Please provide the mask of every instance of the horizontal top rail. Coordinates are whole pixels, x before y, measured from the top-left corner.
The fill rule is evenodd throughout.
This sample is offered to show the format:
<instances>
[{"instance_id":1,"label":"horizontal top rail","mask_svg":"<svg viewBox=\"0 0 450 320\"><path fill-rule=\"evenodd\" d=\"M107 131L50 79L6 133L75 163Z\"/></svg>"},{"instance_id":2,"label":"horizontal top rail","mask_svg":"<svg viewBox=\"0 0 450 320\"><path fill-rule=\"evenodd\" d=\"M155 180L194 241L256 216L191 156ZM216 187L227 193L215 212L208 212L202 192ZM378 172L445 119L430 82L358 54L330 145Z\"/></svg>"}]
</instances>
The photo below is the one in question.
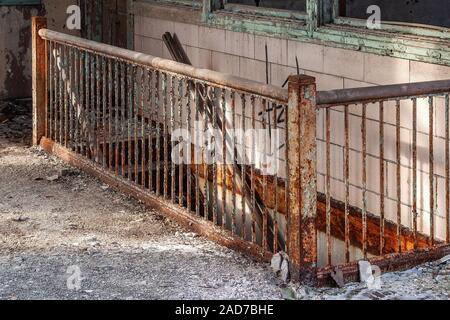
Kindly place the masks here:
<instances>
[{"instance_id":1,"label":"horizontal top rail","mask_svg":"<svg viewBox=\"0 0 450 320\"><path fill-rule=\"evenodd\" d=\"M356 88L345 89L326 91L321 91L317 93L317 105L319 108L323 108L344 105L375 102L380 101L398 99L405 99L424 96L446 93L450 93L450 80L443 80L439 81L433 81L380 86Z\"/></svg>"},{"instance_id":2,"label":"horizontal top rail","mask_svg":"<svg viewBox=\"0 0 450 320\"><path fill-rule=\"evenodd\" d=\"M238 77L206 69L201 69L197 68L170 60L157 57L93 41L61 33L47 29L40 29L39 34L43 39L67 45L72 46L119 59L165 71L178 74L214 84L218 86L229 88L269 98L286 104L288 100L288 90L271 85L264 84L259 82Z\"/></svg>"}]
</instances>

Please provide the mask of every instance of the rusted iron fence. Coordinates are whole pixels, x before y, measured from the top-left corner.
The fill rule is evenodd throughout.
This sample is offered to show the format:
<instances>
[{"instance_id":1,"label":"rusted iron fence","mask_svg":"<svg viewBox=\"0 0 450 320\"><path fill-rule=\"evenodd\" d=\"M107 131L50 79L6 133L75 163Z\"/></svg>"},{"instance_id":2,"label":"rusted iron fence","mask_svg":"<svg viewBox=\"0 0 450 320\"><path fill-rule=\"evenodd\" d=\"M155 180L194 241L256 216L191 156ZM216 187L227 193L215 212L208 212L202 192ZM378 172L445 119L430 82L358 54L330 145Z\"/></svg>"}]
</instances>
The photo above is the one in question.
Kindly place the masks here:
<instances>
[{"instance_id":1,"label":"rusted iron fence","mask_svg":"<svg viewBox=\"0 0 450 320\"><path fill-rule=\"evenodd\" d=\"M348 264L354 261L371 258L378 263L391 263L394 269L396 261L404 267L424 261L423 256L428 254L430 259L449 252L450 235L449 126L449 103L450 81L436 81L411 84L383 86L320 92L318 96L319 128L317 132L318 152L318 230L323 233L322 240L325 253L318 264L329 267L338 264Z\"/></svg>"},{"instance_id":2,"label":"rusted iron fence","mask_svg":"<svg viewBox=\"0 0 450 320\"><path fill-rule=\"evenodd\" d=\"M356 260L375 257L374 263L402 268L418 260L432 259L448 251L449 233L449 167L448 82L316 93L314 77L291 76L287 90L207 70L201 70L179 63L59 33L46 29L45 19L33 18L33 45L34 143L98 177L115 188L139 198L173 219L218 242L266 260L279 251L286 251L289 257L291 278L322 284L329 281L332 267L339 265L347 279L357 279ZM417 113L424 95L428 101L430 121L430 155L426 160L418 146L418 134ZM435 136L433 105L442 94L445 114L444 137ZM434 137L446 142L443 170L440 159L433 158ZM442 199L434 199L436 184L446 189L444 210L440 216L434 208ZM415 114L410 121L402 122L400 109L408 99ZM411 176L413 188L408 197L402 183L408 170L417 174ZM430 182L428 209L424 207L423 180L426 174ZM411 141L402 140L402 130L409 129L415 138ZM427 211L431 230L427 233L423 215ZM441 229L436 228L438 219L444 219ZM411 159L401 150L412 150ZM381 173L375 176L374 162ZM394 148L389 144L394 138Z\"/></svg>"}]
</instances>

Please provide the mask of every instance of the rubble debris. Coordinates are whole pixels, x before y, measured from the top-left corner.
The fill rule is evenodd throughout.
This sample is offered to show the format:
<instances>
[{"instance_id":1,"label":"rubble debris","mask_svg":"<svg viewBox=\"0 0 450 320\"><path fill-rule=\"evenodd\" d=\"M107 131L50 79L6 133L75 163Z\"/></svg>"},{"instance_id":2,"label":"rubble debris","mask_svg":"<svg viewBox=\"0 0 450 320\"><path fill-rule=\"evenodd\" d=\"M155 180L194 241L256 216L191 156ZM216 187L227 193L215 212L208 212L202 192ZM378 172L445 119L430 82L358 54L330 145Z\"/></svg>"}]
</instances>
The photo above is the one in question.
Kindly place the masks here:
<instances>
[{"instance_id":1,"label":"rubble debris","mask_svg":"<svg viewBox=\"0 0 450 320\"><path fill-rule=\"evenodd\" d=\"M444 257L437 261L439 262L436 263L441 264L448 264L446 263L450 264L450 255L448 255Z\"/></svg>"},{"instance_id":2,"label":"rubble debris","mask_svg":"<svg viewBox=\"0 0 450 320\"><path fill-rule=\"evenodd\" d=\"M19 223L28 221L30 218L28 217L20 216L16 218L11 219L13 220L11 221L17 222Z\"/></svg>"},{"instance_id":3,"label":"rubble debris","mask_svg":"<svg viewBox=\"0 0 450 320\"><path fill-rule=\"evenodd\" d=\"M53 175L46 177L46 180L50 182L53 182L58 180L59 179L59 175L55 174L56 175Z\"/></svg>"},{"instance_id":4,"label":"rubble debris","mask_svg":"<svg viewBox=\"0 0 450 320\"><path fill-rule=\"evenodd\" d=\"M284 300L298 300L296 292L292 288L288 286L289 287L282 288L281 291L282 295Z\"/></svg>"},{"instance_id":5,"label":"rubble debris","mask_svg":"<svg viewBox=\"0 0 450 320\"><path fill-rule=\"evenodd\" d=\"M289 259L288 255L284 252L280 252L272 256L271 265L273 272L279 276L283 282L288 282L290 277L289 270Z\"/></svg>"},{"instance_id":6,"label":"rubble debris","mask_svg":"<svg viewBox=\"0 0 450 320\"><path fill-rule=\"evenodd\" d=\"M381 272L378 273L380 274L373 274L378 270L379 272L379 267L371 264L371 263L367 261L362 260L358 262L360 274L360 282L363 283L367 284L370 290L371 289L377 289L381 287L381 282L380 275L381 277Z\"/></svg>"},{"instance_id":7,"label":"rubble debris","mask_svg":"<svg viewBox=\"0 0 450 320\"><path fill-rule=\"evenodd\" d=\"M59 171L59 175L62 177L75 176L80 174L80 171L75 169L69 168L64 168Z\"/></svg>"}]
</instances>

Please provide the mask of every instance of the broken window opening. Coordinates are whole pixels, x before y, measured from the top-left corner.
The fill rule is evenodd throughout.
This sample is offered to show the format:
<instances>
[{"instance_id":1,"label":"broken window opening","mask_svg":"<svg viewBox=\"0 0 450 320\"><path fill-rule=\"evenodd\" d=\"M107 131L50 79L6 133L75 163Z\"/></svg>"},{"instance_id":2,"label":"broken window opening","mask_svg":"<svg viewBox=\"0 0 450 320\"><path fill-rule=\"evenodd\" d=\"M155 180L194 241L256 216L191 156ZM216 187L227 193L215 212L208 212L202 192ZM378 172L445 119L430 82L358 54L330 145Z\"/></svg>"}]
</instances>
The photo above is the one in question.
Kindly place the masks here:
<instances>
[{"instance_id":1,"label":"broken window opening","mask_svg":"<svg viewBox=\"0 0 450 320\"><path fill-rule=\"evenodd\" d=\"M372 13L367 13L368 6L377 5L381 10L381 22L394 22L425 25L450 28L450 2L447 0L435 0L431 1L427 0L402 1L382 0L339 0L339 10L340 16L351 18L364 19L368 19Z\"/></svg>"}]
</instances>

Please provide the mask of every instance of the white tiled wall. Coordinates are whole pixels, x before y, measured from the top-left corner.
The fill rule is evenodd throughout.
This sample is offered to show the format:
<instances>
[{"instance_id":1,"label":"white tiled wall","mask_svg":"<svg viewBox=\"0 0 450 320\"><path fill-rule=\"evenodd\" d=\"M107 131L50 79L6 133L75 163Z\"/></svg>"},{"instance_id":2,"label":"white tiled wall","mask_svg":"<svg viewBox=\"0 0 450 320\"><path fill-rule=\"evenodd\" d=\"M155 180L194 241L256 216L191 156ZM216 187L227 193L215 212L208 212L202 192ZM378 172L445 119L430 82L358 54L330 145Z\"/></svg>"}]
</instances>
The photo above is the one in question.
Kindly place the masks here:
<instances>
[{"instance_id":1,"label":"white tiled wall","mask_svg":"<svg viewBox=\"0 0 450 320\"><path fill-rule=\"evenodd\" d=\"M318 90L328 90L445 79L450 79L450 68L442 66L331 47L318 44L255 35L196 25L137 16L135 22L135 36L136 50L153 55L169 58L168 52L161 39L163 33L169 31L177 34L194 66L211 69L262 82L266 81L265 47L267 43L269 66L269 83L280 87L289 75L296 73L296 56L299 64L300 72L315 77ZM424 232L429 233L429 192L428 101L421 98L418 102L418 190L419 226ZM385 103L384 110L385 201L386 217L396 219L396 151L395 102ZM379 105L368 104L367 109L367 164L368 210L375 214L379 214L379 182L380 178L379 165ZM435 184L437 236L443 239L445 228L443 220L445 204L444 169L445 130L443 98L437 98L434 105ZM402 218L405 225L411 225L412 173L411 151L412 135L412 124L411 101L401 101L401 158ZM350 181L351 185L350 196L352 205L362 206L361 106L350 106ZM344 200L343 168L344 154L344 120L342 108L337 108L331 112L331 151L332 193L335 198ZM319 190L324 191L323 176L325 169L324 115L321 111L317 118L318 156Z\"/></svg>"}]
</instances>

